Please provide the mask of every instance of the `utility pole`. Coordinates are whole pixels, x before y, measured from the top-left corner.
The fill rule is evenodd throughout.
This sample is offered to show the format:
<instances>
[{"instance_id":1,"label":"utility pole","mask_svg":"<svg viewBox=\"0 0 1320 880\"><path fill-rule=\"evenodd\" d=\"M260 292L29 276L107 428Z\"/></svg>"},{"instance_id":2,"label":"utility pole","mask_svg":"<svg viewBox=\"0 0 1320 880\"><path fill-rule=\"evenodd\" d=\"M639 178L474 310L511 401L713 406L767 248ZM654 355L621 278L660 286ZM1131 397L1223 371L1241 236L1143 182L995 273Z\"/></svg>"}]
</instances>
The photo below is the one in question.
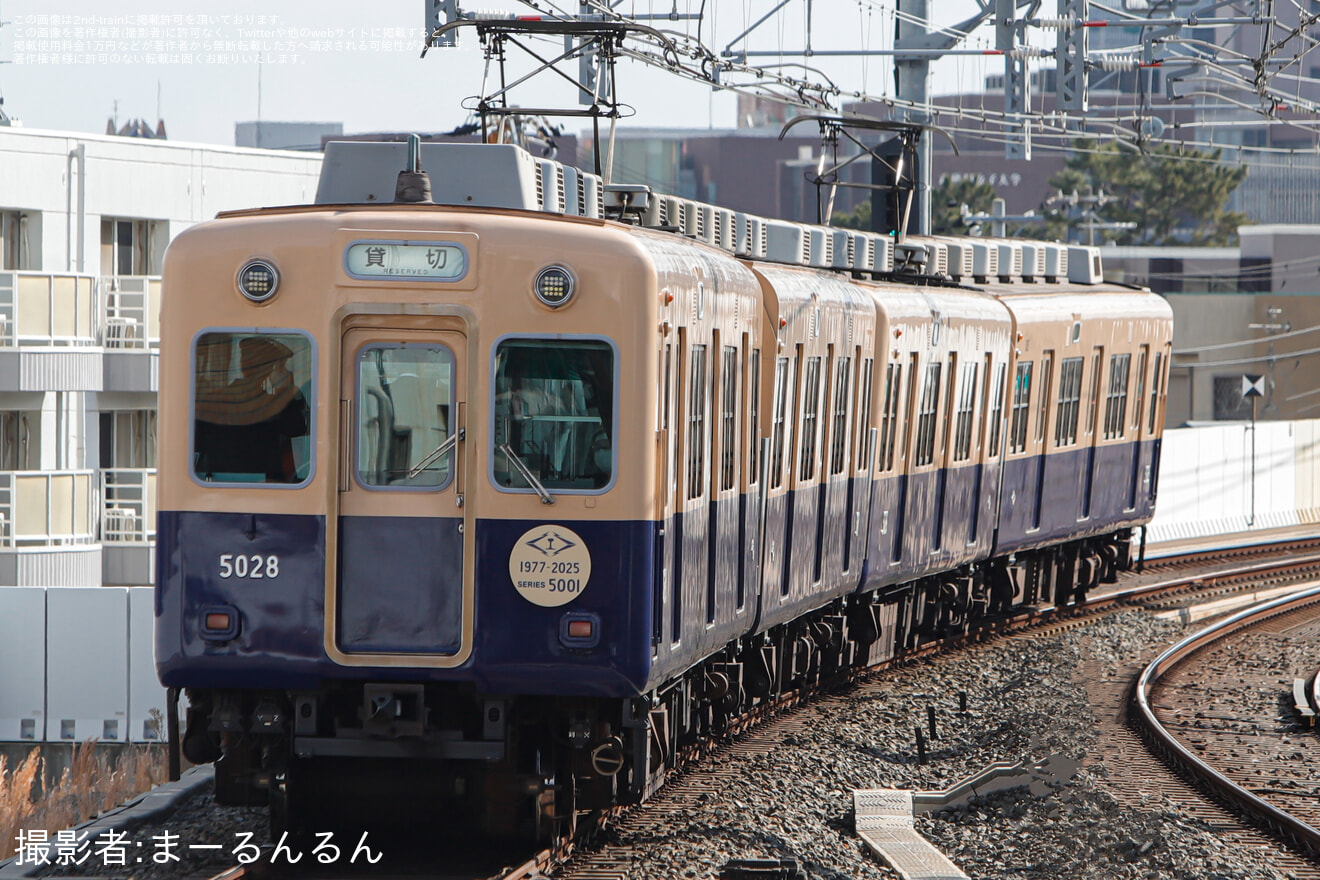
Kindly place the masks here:
<instances>
[{"instance_id":1,"label":"utility pole","mask_svg":"<svg viewBox=\"0 0 1320 880\"><path fill-rule=\"evenodd\" d=\"M930 55L895 56L896 96L916 106L903 112L906 121L927 126L931 121L929 88L930 74ZM929 21L929 0L897 0L897 9L900 14L896 24L894 50L948 48L937 45L943 40L934 40L927 29ZM931 228L931 172L932 152L930 136L923 136L918 140L916 190L914 194L918 234L929 235Z\"/></svg>"}]
</instances>

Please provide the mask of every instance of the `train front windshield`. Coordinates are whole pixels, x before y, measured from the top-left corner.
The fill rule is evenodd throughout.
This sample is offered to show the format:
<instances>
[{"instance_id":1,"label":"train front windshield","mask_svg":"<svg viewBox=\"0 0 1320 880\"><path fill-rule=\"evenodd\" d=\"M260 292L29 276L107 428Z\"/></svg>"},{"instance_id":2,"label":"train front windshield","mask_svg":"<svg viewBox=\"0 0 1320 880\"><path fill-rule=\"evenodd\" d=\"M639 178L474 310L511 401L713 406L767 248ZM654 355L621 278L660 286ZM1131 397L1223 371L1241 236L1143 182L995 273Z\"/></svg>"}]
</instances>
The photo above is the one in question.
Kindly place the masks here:
<instances>
[{"instance_id":1,"label":"train front windshield","mask_svg":"<svg viewBox=\"0 0 1320 880\"><path fill-rule=\"evenodd\" d=\"M524 467L546 490L600 491L611 483L614 467L613 437L615 396L613 351L609 343L592 341L513 339L501 343L496 352L494 432L494 479L501 487L531 490L531 486L521 471Z\"/></svg>"},{"instance_id":2,"label":"train front windshield","mask_svg":"<svg viewBox=\"0 0 1320 880\"><path fill-rule=\"evenodd\" d=\"M312 345L309 338L300 334L256 334L232 332L210 332L199 335L195 349L193 385L193 438L192 459L194 476L204 482L256 484L302 484L311 477L311 401Z\"/></svg>"}]
</instances>

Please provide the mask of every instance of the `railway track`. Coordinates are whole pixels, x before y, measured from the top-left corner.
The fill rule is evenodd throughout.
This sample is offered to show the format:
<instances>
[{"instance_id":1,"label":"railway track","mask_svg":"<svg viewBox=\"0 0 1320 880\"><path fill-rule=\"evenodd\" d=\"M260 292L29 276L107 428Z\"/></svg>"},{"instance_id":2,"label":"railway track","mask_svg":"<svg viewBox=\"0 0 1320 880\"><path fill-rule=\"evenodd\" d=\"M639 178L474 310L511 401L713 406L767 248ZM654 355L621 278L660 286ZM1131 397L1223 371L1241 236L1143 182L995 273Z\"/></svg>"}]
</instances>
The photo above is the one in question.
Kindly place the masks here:
<instances>
[{"instance_id":1,"label":"railway track","mask_svg":"<svg viewBox=\"0 0 1320 880\"><path fill-rule=\"evenodd\" d=\"M1293 656L1309 656L1320 629L1320 592L1320 588L1248 609L1194 634L1168 649L1143 669L1132 692L1131 719L1152 749L1198 787L1320 865L1320 773L1310 753L1313 737L1291 718L1291 672L1285 672L1282 646ZM1313 868L1309 876L1320 877L1320 868Z\"/></svg>"},{"instance_id":2,"label":"railway track","mask_svg":"<svg viewBox=\"0 0 1320 880\"><path fill-rule=\"evenodd\" d=\"M684 768L672 774L652 798L639 806L614 810L584 825L580 838L540 852L515 867L492 874L471 870L410 866L397 876L437 878L500 877L504 880L528 880L549 876L579 880L613 880L630 876L630 866L646 855L624 843L611 845L608 841L632 840L649 827L682 821L687 812L724 788L738 762L766 757L810 721L806 713L793 710L808 704L813 708L810 720L847 711L859 701L888 690L883 666L808 693L789 693L740 721L729 735L694 747ZM963 638L932 642L892 665L902 666L979 641L992 643L1000 637L1036 639L1082 627L1099 616L1132 607L1168 609L1238 593L1257 594L1262 579L1279 584L1313 577L1320 569L1320 539L1234 550L1228 562L1221 553L1198 552L1182 560L1159 560L1141 574L1125 575L1118 584L1093 593L1083 608L1038 608L982 628ZM1096 712L1105 736L1113 745L1106 753L1109 763L1164 777L1158 789L1177 795L1178 803L1211 828L1230 834L1243 846L1268 847L1271 841L1260 832L1242 828L1229 811L1197 794L1189 785L1169 780L1167 769L1144 748L1136 733L1127 727L1123 699L1127 691L1127 676L1097 676L1095 670L1083 669L1094 705L1110 707L1108 714ZM285 876L261 862L225 872L214 880L264 880ZM1150 782L1116 783L1119 798L1130 797L1134 805L1149 797ZM1320 878L1320 871L1299 858L1294 876ZM318 880L322 875L304 870L297 875L305 880ZM769 866L763 877L783 876ZM342 870L325 876L348 877Z\"/></svg>"}]
</instances>

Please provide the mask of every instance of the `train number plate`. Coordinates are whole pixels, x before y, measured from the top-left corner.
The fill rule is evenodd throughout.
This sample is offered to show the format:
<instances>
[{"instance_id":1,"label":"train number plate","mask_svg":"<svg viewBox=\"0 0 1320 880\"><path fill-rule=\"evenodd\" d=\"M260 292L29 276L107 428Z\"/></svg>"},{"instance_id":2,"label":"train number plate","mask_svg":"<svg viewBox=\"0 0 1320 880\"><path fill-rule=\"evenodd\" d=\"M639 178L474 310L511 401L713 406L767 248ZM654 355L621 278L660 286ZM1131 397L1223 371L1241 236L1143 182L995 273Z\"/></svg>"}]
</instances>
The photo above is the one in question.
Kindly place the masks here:
<instances>
[{"instance_id":1,"label":"train number plate","mask_svg":"<svg viewBox=\"0 0 1320 880\"><path fill-rule=\"evenodd\" d=\"M278 555L244 554L220 554L219 559L219 578L269 579L278 578L280 569L280 560Z\"/></svg>"}]
</instances>

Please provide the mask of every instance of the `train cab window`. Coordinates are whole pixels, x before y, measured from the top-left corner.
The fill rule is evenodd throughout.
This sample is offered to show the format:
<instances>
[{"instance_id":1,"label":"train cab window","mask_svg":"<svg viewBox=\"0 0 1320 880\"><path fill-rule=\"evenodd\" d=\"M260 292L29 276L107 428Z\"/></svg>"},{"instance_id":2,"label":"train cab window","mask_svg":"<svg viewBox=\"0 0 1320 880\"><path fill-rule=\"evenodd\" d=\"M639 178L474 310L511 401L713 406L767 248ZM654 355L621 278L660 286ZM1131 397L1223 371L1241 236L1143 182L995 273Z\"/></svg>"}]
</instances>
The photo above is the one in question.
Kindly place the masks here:
<instances>
[{"instance_id":1,"label":"train cab window","mask_svg":"<svg viewBox=\"0 0 1320 880\"><path fill-rule=\"evenodd\" d=\"M448 484L453 454L453 388L454 356L446 346L434 344L387 345L364 346L358 353L356 408L357 434L357 475L360 483L367 488L437 488Z\"/></svg>"},{"instance_id":2,"label":"train cab window","mask_svg":"<svg viewBox=\"0 0 1320 880\"><path fill-rule=\"evenodd\" d=\"M1106 402L1104 429L1104 439L1110 439L1123 437L1128 390L1128 381L1130 354L1124 353L1112 355L1110 359L1110 377Z\"/></svg>"},{"instance_id":3,"label":"train cab window","mask_svg":"<svg viewBox=\"0 0 1320 880\"><path fill-rule=\"evenodd\" d=\"M1032 368L1033 361L1017 364L1013 390L1012 419L1008 440L1010 453L1018 453L1026 449Z\"/></svg>"},{"instance_id":4,"label":"train cab window","mask_svg":"<svg viewBox=\"0 0 1320 880\"><path fill-rule=\"evenodd\" d=\"M202 332L194 347L192 465L196 479L213 483L302 485L310 479L312 468L312 399L313 347L310 337L297 333Z\"/></svg>"},{"instance_id":5,"label":"train cab window","mask_svg":"<svg viewBox=\"0 0 1320 880\"><path fill-rule=\"evenodd\" d=\"M605 341L519 338L502 341L496 349L494 372L493 443L492 465L494 483L503 490L524 492L540 490L602 492L611 484L615 468L615 405L614 350Z\"/></svg>"}]
</instances>

